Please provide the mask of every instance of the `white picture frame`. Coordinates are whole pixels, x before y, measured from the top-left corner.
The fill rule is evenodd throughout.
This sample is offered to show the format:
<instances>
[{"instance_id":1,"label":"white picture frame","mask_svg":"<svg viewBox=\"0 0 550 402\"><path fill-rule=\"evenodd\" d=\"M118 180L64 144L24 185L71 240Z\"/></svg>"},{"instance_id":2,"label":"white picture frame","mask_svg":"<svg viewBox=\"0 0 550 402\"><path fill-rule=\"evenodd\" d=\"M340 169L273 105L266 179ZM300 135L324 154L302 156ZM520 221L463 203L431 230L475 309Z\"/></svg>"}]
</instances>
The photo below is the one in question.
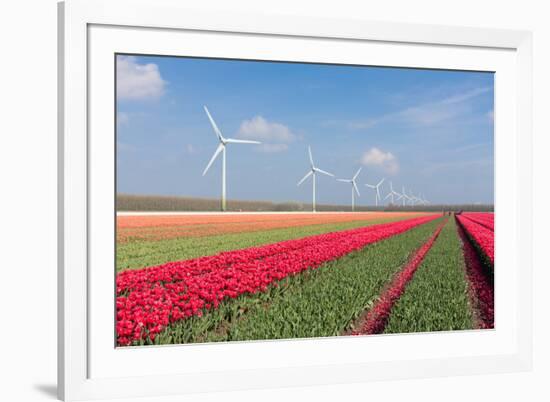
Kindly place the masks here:
<instances>
[{"instance_id":1,"label":"white picture frame","mask_svg":"<svg viewBox=\"0 0 550 402\"><path fill-rule=\"evenodd\" d=\"M58 396L65 400L156 396L185 393L354 382L360 381L530 370L532 362L531 304L532 184L531 154L532 38L530 32L348 20L325 20L317 18L205 12L185 8L178 0L71 0L59 4L59 248ZM108 144L113 144L114 114L108 101L114 93L113 56L117 52L206 56L304 61L319 61L432 68L479 69L495 71L495 136L497 228L496 259L502 262L502 275L496 279L496 327L494 331L320 339L181 346L115 350L108 313L115 301L94 296L109 289L112 271L94 268L102 258L111 259L114 241L101 248L101 239L113 237L112 154ZM195 364L195 370L185 370L182 358ZM140 370L140 361L150 369ZM212 370L217 355L222 357ZM95 161L104 161L101 168Z\"/></svg>"}]
</instances>

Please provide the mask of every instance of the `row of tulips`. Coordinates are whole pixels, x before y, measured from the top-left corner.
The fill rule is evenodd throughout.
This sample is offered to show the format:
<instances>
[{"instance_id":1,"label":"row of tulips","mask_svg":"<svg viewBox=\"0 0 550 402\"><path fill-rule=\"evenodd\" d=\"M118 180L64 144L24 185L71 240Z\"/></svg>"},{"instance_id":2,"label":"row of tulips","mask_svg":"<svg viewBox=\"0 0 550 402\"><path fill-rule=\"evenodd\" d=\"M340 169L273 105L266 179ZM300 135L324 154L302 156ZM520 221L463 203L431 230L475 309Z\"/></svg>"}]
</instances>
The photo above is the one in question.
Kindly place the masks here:
<instances>
[{"instance_id":1,"label":"row of tulips","mask_svg":"<svg viewBox=\"0 0 550 402\"><path fill-rule=\"evenodd\" d=\"M447 217L438 227L429 239L417 250L404 267L394 278L387 290L382 294L377 302L368 312L365 321L359 329L353 332L353 335L378 334L382 333L385 328L392 309L403 293L427 254L430 250L447 222Z\"/></svg>"},{"instance_id":2,"label":"row of tulips","mask_svg":"<svg viewBox=\"0 0 550 402\"><path fill-rule=\"evenodd\" d=\"M397 220L401 218L424 216L428 213L392 212L371 212L367 213L333 213L318 215L303 213L295 214L251 215L164 215L158 216L154 215L140 216L133 215L129 216L125 215L117 216L117 240L119 244L131 241L159 241L184 237L188 238L223 235L230 233L239 233L308 226L313 225L362 221L368 221L380 219L393 219Z\"/></svg>"},{"instance_id":3,"label":"row of tulips","mask_svg":"<svg viewBox=\"0 0 550 402\"><path fill-rule=\"evenodd\" d=\"M308 269L314 269L326 262L336 259L370 244L407 231L417 226L436 219L438 214L414 219L319 235L241 250L226 252L211 256L164 264L139 270L127 271L118 274L116 281L117 296L116 301L116 321L117 341L119 345L127 345L140 341L153 341L157 335L170 324L194 316L201 316L205 310L217 308L220 302L226 299L233 299L243 294L251 294L266 291L269 286L290 275L294 275Z\"/></svg>"},{"instance_id":4,"label":"row of tulips","mask_svg":"<svg viewBox=\"0 0 550 402\"><path fill-rule=\"evenodd\" d=\"M482 329L494 328L494 288L492 275L485 269L480 259L477 251L468 239L467 235L461 226L457 224L458 233L463 243L463 250L466 267L467 276L470 286L470 290L474 307L477 312L476 317L478 327Z\"/></svg>"},{"instance_id":5,"label":"row of tulips","mask_svg":"<svg viewBox=\"0 0 550 402\"><path fill-rule=\"evenodd\" d=\"M463 213L460 215L489 229L494 232L494 214L492 213Z\"/></svg>"},{"instance_id":6,"label":"row of tulips","mask_svg":"<svg viewBox=\"0 0 550 402\"><path fill-rule=\"evenodd\" d=\"M456 215L456 216L459 223L467 233L469 236L477 245L489 260L494 267L494 231L474 221L470 218L462 214Z\"/></svg>"}]
</instances>

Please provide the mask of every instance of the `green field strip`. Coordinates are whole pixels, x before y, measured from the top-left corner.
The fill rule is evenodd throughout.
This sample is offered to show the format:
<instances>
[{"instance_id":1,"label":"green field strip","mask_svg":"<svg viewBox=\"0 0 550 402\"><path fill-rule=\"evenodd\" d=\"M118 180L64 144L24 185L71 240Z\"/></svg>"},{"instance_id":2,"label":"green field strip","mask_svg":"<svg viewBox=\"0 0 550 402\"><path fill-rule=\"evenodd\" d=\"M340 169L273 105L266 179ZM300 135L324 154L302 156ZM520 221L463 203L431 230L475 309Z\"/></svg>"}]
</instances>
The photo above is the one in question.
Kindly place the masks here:
<instances>
[{"instance_id":1,"label":"green field strip","mask_svg":"<svg viewBox=\"0 0 550 402\"><path fill-rule=\"evenodd\" d=\"M460 240L457 233L455 219L449 219L438 238L420 266L401 297L394 306L385 329L384 333L400 333L474 329L474 320L469 302L468 289L468 284L465 272L464 259Z\"/></svg>"},{"instance_id":2,"label":"green field strip","mask_svg":"<svg viewBox=\"0 0 550 402\"><path fill-rule=\"evenodd\" d=\"M147 241L117 244L116 261L117 271L141 268L170 262L183 260L216 254L223 251L230 251L314 235L362 227L413 218L411 217L395 217L382 219L323 224L259 231L199 237L186 237L156 241Z\"/></svg>"},{"instance_id":3,"label":"green field strip","mask_svg":"<svg viewBox=\"0 0 550 402\"><path fill-rule=\"evenodd\" d=\"M373 305L382 289L408 260L409 256L429 238L442 219L437 219L401 234L367 246L361 250L325 264L315 270L307 271L295 276L286 278L265 292L252 295L242 295L236 299L223 302L218 309L206 312L203 317L194 317L171 325L155 339L155 343L163 344L250 340L334 336L341 334L366 309Z\"/></svg>"}]
</instances>

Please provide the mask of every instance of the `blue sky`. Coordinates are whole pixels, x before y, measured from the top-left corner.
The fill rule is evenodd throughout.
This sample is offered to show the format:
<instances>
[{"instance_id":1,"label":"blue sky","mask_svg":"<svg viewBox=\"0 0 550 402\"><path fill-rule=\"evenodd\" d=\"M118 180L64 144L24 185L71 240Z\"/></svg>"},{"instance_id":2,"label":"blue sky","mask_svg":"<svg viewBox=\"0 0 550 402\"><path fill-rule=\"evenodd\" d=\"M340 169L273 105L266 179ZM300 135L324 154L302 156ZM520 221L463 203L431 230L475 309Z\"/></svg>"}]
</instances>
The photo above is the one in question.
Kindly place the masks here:
<instances>
[{"instance_id":1,"label":"blue sky","mask_svg":"<svg viewBox=\"0 0 550 402\"><path fill-rule=\"evenodd\" d=\"M260 140L262 145L229 144L227 150L227 198L281 201L311 201L311 182L296 185L308 170L307 146L311 145L315 162L321 168L343 178L350 178L361 166L359 204L374 204L374 193L363 183L375 183L384 177L400 192L402 186L415 193L421 192L433 203L493 203L494 158L493 111L494 88L493 73L327 65L140 56L117 56L117 192L122 193L219 197L221 189L221 157L203 177L202 172L217 147L217 139L203 109L206 104L225 137ZM321 175L317 182L317 199L319 203L349 204L350 186Z\"/></svg>"}]
</instances>

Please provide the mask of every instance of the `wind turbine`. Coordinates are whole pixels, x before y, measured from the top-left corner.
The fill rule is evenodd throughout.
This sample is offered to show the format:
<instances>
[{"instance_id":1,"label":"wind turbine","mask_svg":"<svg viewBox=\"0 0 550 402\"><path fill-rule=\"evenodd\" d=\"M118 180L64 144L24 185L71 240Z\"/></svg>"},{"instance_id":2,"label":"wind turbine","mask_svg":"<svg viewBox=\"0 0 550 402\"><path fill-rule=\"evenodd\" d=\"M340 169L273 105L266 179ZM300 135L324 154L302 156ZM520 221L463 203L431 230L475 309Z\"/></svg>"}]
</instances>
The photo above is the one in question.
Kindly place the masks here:
<instances>
[{"instance_id":1,"label":"wind turbine","mask_svg":"<svg viewBox=\"0 0 550 402\"><path fill-rule=\"evenodd\" d=\"M223 136L209 112L209 111L205 105L204 109L213 128L213 129L217 136L219 141L219 144L214 153L208 164L204 170L202 174L204 176L219 154L222 153L222 189L221 210L226 212L226 148L227 144L237 143L246 144L261 144L258 141L244 140L225 138Z\"/></svg>"},{"instance_id":2,"label":"wind turbine","mask_svg":"<svg viewBox=\"0 0 550 402\"><path fill-rule=\"evenodd\" d=\"M428 202L425 198L424 194L422 193L419 194L420 200L421 201L423 205L427 205L428 203Z\"/></svg>"},{"instance_id":3,"label":"wind turbine","mask_svg":"<svg viewBox=\"0 0 550 402\"><path fill-rule=\"evenodd\" d=\"M416 205L421 203L422 201L417 195L416 197L412 191L409 193L411 194L410 196L412 201L412 205Z\"/></svg>"},{"instance_id":4,"label":"wind turbine","mask_svg":"<svg viewBox=\"0 0 550 402\"><path fill-rule=\"evenodd\" d=\"M402 200L403 200L403 206L405 202L405 198L404 193L397 193L395 194L399 194L398 195L395 200L397 201Z\"/></svg>"},{"instance_id":5,"label":"wind turbine","mask_svg":"<svg viewBox=\"0 0 550 402\"><path fill-rule=\"evenodd\" d=\"M375 205L378 206L378 203L380 199L381 201L381 197L380 193L379 188L384 181L386 179L384 178L381 180L375 185L368 184L364 184L368 187L376 190L375 197Z\"/></svg>"},{"instance_id":6,"label":"wind turbine","mask_svg":"<svg viewBox=\"0 0 550 402\"><path fill-rule=\"evenodd\" d=\"M423 201L425 205L426 205L430 204L429 199L428 201L423 193Z\"/></svg>"},{"instance_id":7,"label":"wind turbine","mask_svg":"<svg viewBox=\"0 0 550 402\"><path fill-rule=\"evenodd\" d=\"M424 193L422 193L422 200L424 204L424 205L428 205L429 203L429 202L426 198Z\"/></svg>"},{"instance_id":8,"label":"wind turbine","mask_svg":"<svg viewBox=\"0 0 550 402\"><path fill-rule=\"evenodd\" d=\"M362 168L360 167L352 179L337 179L338 181L350 183L352 184L351 190L352 198L352 212L354 211L355 205L355 191L359 197L360 195L358 188L356 184L356 180Z\"/></svg>"},{"instance_id":9,"label":"wind turbine","mask_svg":"<svg viewBox=\"0 0 550 402\"><path fill-rule=\"evenodd\" d=\"M413 201L412 193L409 195L407 195L407 192L405 190L405 186L403 186L403 194L404 194L407 201L403 200L403 204L413 205Z\"/></svg>"},{"instance_id":10,"label":"wind turbine","mask_svg":"<svg viewBox=\"0 0 550 402\"><path fill-rule=\"evenodd\" d=\"M414 197L418 200L419 204L424 205L425 205L424 201L422 197L421 193L418 193L418 196Z\"/></svg>"},{"instance_id":11,"label":"wind turbine","mask_svg":"<svg viewBox=\"0 0 550 402\"><path fill-rule=\"evenodd\" d=\"M400 197L403 201L403 205L404 207L407 202L408 199L410 202L411 197L408 196L406 192L405 194L405 186L402 186L401 189L402 190L401 197Z\"/></svg>"},{"instance_id":12,"label":"wind turbine","mask_svg":"<svg viewBox=\"0 0 550 402\"><path fill-rule=\"evenodd\" d=\"M313 212L316 212L316 173L321 173L330 176L334 177L334 175L330 173L320 169L316 167L313 160L310 146L308 146L308 150L310 163L310 171L298 182L297 186L300 186L308 177L312 176L313 188L313 205L312 203Z\"/></svg>"},{"instance_id":13,"label":"wind turbine","mask_svg":"<svg viewBox=\"0 0 550 402\"><path fill-rule=\"evenodd\" d=\"M384 199L384 200L390 197L391 197L391 204L394 204L394 195L399 196L401 195L393 190L392 182L390 180L390 191L386 196Z\"/></svg>"}]
</instances>

